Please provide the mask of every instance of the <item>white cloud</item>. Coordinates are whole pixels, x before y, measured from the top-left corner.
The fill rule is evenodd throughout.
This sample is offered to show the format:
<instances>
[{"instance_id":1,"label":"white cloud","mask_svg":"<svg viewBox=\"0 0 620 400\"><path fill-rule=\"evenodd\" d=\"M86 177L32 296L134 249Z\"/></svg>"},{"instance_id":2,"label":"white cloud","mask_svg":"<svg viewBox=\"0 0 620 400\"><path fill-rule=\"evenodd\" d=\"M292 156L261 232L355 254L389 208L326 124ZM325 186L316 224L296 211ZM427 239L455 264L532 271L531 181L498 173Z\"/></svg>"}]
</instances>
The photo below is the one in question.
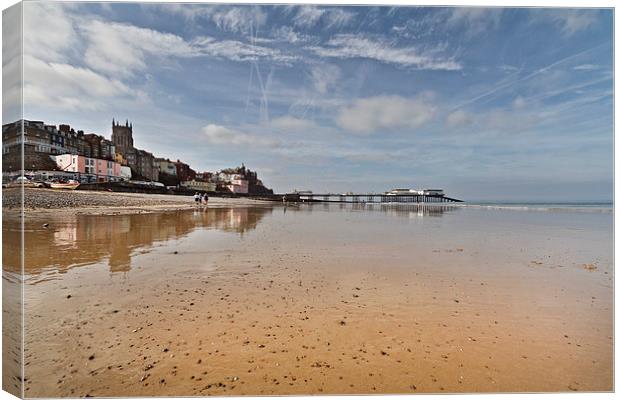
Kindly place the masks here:
<instances>
[{"instance_id":1,"label":"white cloud","mask_svg":"<svg viewBox=\"0 0 620 400\"><path fill-rule=\"evenodd\" d=\"M600 11L596 9L578 9L562 8L540 9L534 8L530 10L530 23L550 26L548 25L553 24L565 37L569 37L579 32L586 30L595 25L600 14Z\"/></svg>"},{"instance_id":2,"label":"white cloud","mask_svg":"<svg viewBox=\"0 0 620 400\"><path fill-rule=\"evenodd\" d=\"M338 8L333 9L329 9L325 15L325 17L327 28L338 27L344 26L351 22L355 15L354 13Z\"/></svg>"},{"instance_id":3,"label":"white cloud","mask_svg":"<svg viewBox=\"0 0 620 400\"><path fill-rule=\"evenodd\" d=\"M293 62L297 60L297 57L291 55L283 54L280 50L266 47L249 44L233 40L227 40L219 41L213 38L207 37L199 37L192 41L192 45L197 54L227 59L234 61L256 61L262 59L267 60L285 65L289 65Z\"/></svg>"},{"instance_id":4,"label":"white cloud","mask_svg":"<svg viewBox=\"0 0 620 400\"><path fill-rule=\"evenodd\" d=\"M598 14L598 10L594 9L587 10L569 9L557 9L549 11L551 18L565 36L571 36L578 32L588 29L592 25L596 23Z\"/></svg>"},{"instance_id":5,"label":"white cloud","mask_svg":"<svg viewBox=\"0 0 620 400\"><path fill-rule=\"evenodd\" d=\"M266 22L267 16L262 10L260 6L251 6L227 7L213 7L205 8L206 12L211 18L218 28L225 31L236 32L247 34L255 34L256 30Z\"/></svg>"},{"instance_id":6,"label":"white cloud","mask_svg":"<svg viewBox=\"0 0 620 400\"><path fill-rule=\"evenodd\" d=\"M204 24L209 21L216 25L220 30L229 32L247 34L255 34L258 28L265 24L267 17L261 6L247 5L235 6L211 4L196 4L180 3L154 4L143 4L142 7L148 9L154 8L160 10L165 14L174 14L182 16L186 21L192 24Z\"/></svg>"},{"instance_id":7,"label":"white cloud","mask_svg":"<svg viewBox=\"0 0 620 400\"><path fill-rule=\"evenodd\" d=\"M302 43L318 42L318 38L314 36L298 32L293 27L284 25L273 29L265 37L252 36L247 39L253 44L268 44L277 42L294 44L298 45Z\"/></svg>"},{"instance_id":8,"label":"white cloud","mask_svg":"<svg viewBox=\"0 0 620 400\"><path fill-rule=\"evenodd\" d=\"M325 28L331 28L345 26L355 17L355 13L338 8L333 7L325 8L321 8L311 5L306 5L302 6L294 7L297 11L296 15L293 18L293 22L297 27L310 28L318 24L322 20L325 24Z\"/></svg>"},{"instance_id":9,"label":"white cloud","mask_svg":"<svg viewBox=\"0 0 620 400\"><path fill-rule=\"evenodd\" d=\"M523 97L519 96L513 101L512 107L516 109L523 109L527 104L526 100Z\"/></svg>"},{"instance_id":10,"label":"white cloud","mask_svg":"<svg viewBox=\"0 0 620 400\"><path fill-rule=\"evenodd\" d=\"M490 131L505 134L513 134L520 133L535 126L549 116L542 112L531 112L524 109L526 105L524 99L518 98L513 103L513 108L503 109L494 109L477 114L473 121L478 129L483 132ZM521 100L524 104L522 106L518 105Z\"/></svg>"},{"instance_id":11,"label":"white cloud","mask_svg":"<svg viewBox=\"0 0 620 400\"><path fill-rule=\"evenodd\" d=\"M147 56L161 58L173 56L184 57L196 56L200 53L182 38L176 35L120 23L112 23L95 20L80 26L80 30L85 36L87 46L84 58L87 65L95 70L116 75L120 74L126 76L145 69L147 65Z\"/></svg>"},{"instance_id":12,"label":"white cloud","mask_svg":"<svg viewBox=\"0 0 620 400\"><path fill-rule=\"evenodd\" d=\"M584 71L591 71L595 70L600 69L600 66L592 64L582 64L574 67L573 66L573 70Z\"/></svg>"},{"instance_id":13,"label":"white cloud","mask_svg":"<svg viewBox=\"0 0 620 400\"><path fill-rule=\"evenodd\" d=\"M518 67L506 64L503 64L499 66L499 69L503 71L508 73L512 73L516 72L520 70Z\"/></svg>"},{"instance_id":14,"label":"white cloud","mask_svg":"<svg viewBox=\"0 0 620 400\"><path fill-rule=\"evenodd\" d=\"M185 58L206 56L238 61L255 61L261 59L288 65L294 61L296 57L284 54L278 49L254 45L234 40L218 40L206 37L199 37L189 41L177 35L123 23L111 22L71 15L67 8L59 4L28 3L25 20L26 32L24 37L26 54L31 54L45 61L67 62L71 53L79 53L86 65L95 71L117 77L126 78L144 70L150 65L152 59L156 59L158 64L174 62L175 58ZM263 23L266 17L259 7L222 8L218 7L166 7L166 11L183 10L185 18L194 18L205 16L213 19L223 29L243 32L248 22ZM45 26L51 28L43 30L39 26Z\"/></svg>"},{"instance_id":15,"label":"white cloud","mask_svg":"<svg viewBox=\"0 0 620 400\"><path fill-rule=\"evenodd\" d=\"M457 110L449 114L446 119L446 125L450 128L460 128L469 127L469 133L474 135L474 132L481 134L513 134L520 133L537 125L551 117L549 112L543 111L538 107L533 106L534 101L529 98L525 98L518 96L514 100L509 107L482 110L472 113L461 110Z\"/></svg>"},{"instance_id":16,"label":"white cloud","mask_svg":"<svg viewBox=\"0 0 620 400\"><path fill-rule=\"evenodd\" d=\"M296 43L301 41L299 34L294 31L291 27L287 26L283 26L278 28L278 29L274 31L274 38L287 42L292 43Z\"/></svg>"},{"instance_id":17,"label":"white cloud","mask_svg":"<svg viewBox=\"0 0 620 400\"><path fill-rule=\"evenodd\" d=\"M279 117L271 120L271 126L277 129L288 131L301 132L313 129L317 129L318 127L315 122L307 119L303 119L294 117L289 115Z\"/></svg>"},{"instance_id":18,"label":"white cloud","mask_svg":"<svg viewBox=\"0 0 620 400\"><path fill-rule=\"evenodd\" d=\"M72 6L56 3L37 3L25 3L25 54L31 56L25 69L24 83L32 106L53 107L67 109L92 109L109 105L108 93L102 93L104 85L117 96L143 100L147 96L138 88L132 87L133 96L129 96L127 86L138 76L153 66L176 65L179 58L209 57L244 62L263 60L282 65L289 65L298 59L294 56L286 54L275 48L264 47L233 40L218 40L207 37L198 37L193 40L187 40L177 35L123 23L111 22L75 12ZM241 18L242 12L218 12L219 8L190 7L186 18L211 17L206 11L214 11L225 29L242 29L234 23L234 16ZM251 12L260 21L261 10L248 7L242 9ZM93 86L87 90L79 79ZM51 29L38 29L42 25Z\"/></svg>"},{"instance_id":19,"label":"white cloud","mask_svg":"<svg viewBox=\"0 0 620 400\"><path fill-rule=\"evenodd\" d=\"M325 12L325 10L314 6L306 5L297 7L297 13L293 19L293 21L296 26L308 28L314 26Z\"/></svg>"},{"instance_id":20,"label":"white cloud","mask_svg":"<svg viewBox=\"0 0 620 400\"><path fill-rule=\"evenodd\" d=\"M463 28L468 36L474 36L496 28L499 26L502 14L502 8L470 7L455 7L450 10L450 14L445 21L446 25L451 28Z\"/></svg>"},{"instance_id":21,"label":"white cloud","mask_svg":"<svg viewBox=\"0 0 620 400\"><path fill-rule=\"evenodd\" d=\"M176 35L130 25L94 21L83 29L87 34L88 46L85 57L87 65L96 70L112 74L120 74L126 76L132 75L136 72L146 69L149 57L168 61L177 57L185 58L206 56L241 62L256 61L262 59L288 65L297 59L293 56L284 54L278 49L254 45L234 40L219 40L209 37L198 37L189 42Z\"/></svg>"},{"instance_id":22,"label":"white cloud","mask_svg":"<svg viewBox=\"0 0 620 400\"><path fill-rule=\"evenodd\" d=\"M231 145L250 146L273 147L279 146L279 141L273 139L251 135L241 131L214 124L209 124L202 128L204 134L210 143L216 144Z\"/></svg>"},{"instance_id":23,"label":"white cloud","mask_svg":"<svg viewBox=\"0 0 620 400\"><path fill-rule=\"evenodd\" d=\"M341 72L339 67L335 65L331 64L318 64L311 67L311 75L313 84L315 89L321 94L326 94L328 90L336 84L340 80L341 76Z\"/></svg>"},{"instance_id":24,"label":"white cloud","mask_svg":"<svg viewBox=\"0 0 620 400\"><path fill-rule=\"evenodd\" d=\"M23 3L13 6L4 10L2 16L3 20L2 31L3 36L2 47L2 82L3 86L2 99L3 123L16 120L22 118L22 59L21 55L22 41L21 28Z\"/></svg>"},{"instance_id":25,"label":"white cloud","mask_svg":"<svg viewBox=\"0 0 620 400\"><path fill-rule=\"evenodd\" d=\"M392 152L376 152L378 153L370 152L361 152L359 153L346 154L341 156L351 162L358 163L389 163L397 160Z\"/></svg>"},{"instance_id":26,"label":"white cloud","mask_svg":"<svg viewBox=\"0 0 620 400\"><path fill-rule=\"evenodd\" d=\"M103 105L113 97L116 101L129 98L134 98L139 95L119 80L107 78L87 68L81 68L62 63L47 62L28 55L24 59L24 102L27 106L34 105L65 109L95 109Z\"/></svg>"},{"instance_id":27,"label":"white cloud","mask_svg":"<svg viewBox=\"0 0 620 400\"><path fill-rule=\"evenodd\" d=\"M196 38L189 42L178 36L138 27L120 24L111 24L97 21L86 28L91 35L89 47L86 53L86 60L88 65L95 69L107 72L131 74L136 71L145 69L147 64L146 56L155 57L161 59L175 57L180 57L184 58L206 56L241 62L264 60L288 65L296 60L295 56L284 54L278 49L255 45L233 40L218 40L214 38L202 36Z\"/></svg>"},{"instance_id":28,"label":"white cloud","mask_svg":"<svg viewBox=\"0 0 620 400\"><path fill-rule=\"evenodd\" d=\"M400 128L407 129L415 129L429 121L435 114L436 108L431 102L430 95L423 95L416 98L406 98L398 96L379 96L355 100L351 105L340 110L337 120L339 126L351 132L361 134L370 134L382 130L391 130Z\"/></svg>"},{"instance_id":29,"label":"white cloud","mask_svg":"<svg viewBox=\"0 0 620 400\"><path fill-rule=\"evenodd\" d=\"M141 8L147 11L154 9L170 15L175 14L184 18L188 22L194 22L201 17L209 17L209 7L214 7L210 5L206 5L186 3L151 3L144 2L140 3Z\"/></svg>"},{"instance_id":30,"label":"white cloud","mask_svg":"<svg viewBox=\"0 0 620 400\"><path fill-rule=\"evenodd\" d=\"M116 103L126 101L134 103L148 101L148 96L141 90L129 87L122 79L137 68L145 68L143 54L147 51L155 51L152 37L161 38L155 31L137 28L126 30L126 26L118 26L90 20L85 22L72 14L73 6L67 4L38 2L24 4L24 23L23 92L25 107L71 110L98 110L108 107L112 98ZM87 65L81 66L73 61L78 55ZM137 42L146 47L144 51L136 50ZM98 68L94 68L87 62L97 60ZM178 47L176 43L168 43L168 47ZM130 36L119 41L118 35ZM99 49L95 53L91 50L98 45ZM87 22L89 30L83 28ZM50 28L46 29L40 29L42 25ZM120 32L114 33L116 27ZM105 75L110 72L111 78Z\"/></svg>"},{"instance_id":31,"label":"white cloud","mask_svg":"<svg viewBox=\"0 0 620 400\"><path fill-rule=\"evenodd\" d=\"M375 40L358 35L348 34L340 34L329 40L326 47L312 46L307 48L322 57L329 57L345 59L350 58L364 58L405 67L410 67L419 69L436 70L458 70L462 69L460 63L448 58L442 58L436 55L437 51L429 51L424 53L414 47L394 47L385 40Z\"/></svg>"},{"instance_id":32,"label":"white cloud","mask_svg":"<svg viewBox=\"0 0 620 400\"><path fill-rule=\"evenodd\" d=\"M23 25L23 39L24 53L32 55L47 61L60 61L66 59L66 54L76 47L78 43L73 22L66 14L66 7L62 3L24 2Z\"/></svg>"},{"instance_id":33,"label":"white cloud","mask_svg":"<svg viewBox=\"0 0 620 400\"><path fill-rule=\"evenodd\" d=\"M272 35L275 40L287 42L292 44L302 42L308 41L310 38L306 35L301 34L295 31L292 27L286 26L281 26L273 31Z\"/></svg>"},{"instance_id":34,"label":"white cloud","mask_svg":"<svg viewBox=\"0 0 620 400\"><path fill-rule=\"evenodd\" d=\"M460 127L471 124L473 120L472 116L462 110L458 110L449 114L446 120L447 125L454 128L456 127Z\"/></svg>"}]
</instances>

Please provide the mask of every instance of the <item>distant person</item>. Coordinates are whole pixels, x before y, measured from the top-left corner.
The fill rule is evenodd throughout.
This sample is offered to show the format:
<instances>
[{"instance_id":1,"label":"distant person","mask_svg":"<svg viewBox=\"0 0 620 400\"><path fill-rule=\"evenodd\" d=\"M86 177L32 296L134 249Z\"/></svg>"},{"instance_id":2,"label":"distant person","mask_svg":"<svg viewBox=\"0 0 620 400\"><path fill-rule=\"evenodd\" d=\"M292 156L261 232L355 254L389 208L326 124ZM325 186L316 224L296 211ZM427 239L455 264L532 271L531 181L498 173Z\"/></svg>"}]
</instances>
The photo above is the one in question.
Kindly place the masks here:
<instances>
[{"instance_id":1,"label":"distant person","mask_svg":"<svg viewBox=\"0 0 620 400\"><path fill-rule=\"evenodd\" d=\"M195 203L198 204L200 203L200 196L198 192L196 192L194 196Z\"/></svg>"},{"instance_id":2,"label":"distant person","mask_svg":"<svg viewBox=\"0 0 620 400\"><path fill-rule=\"evenodd\" d=\"M203 196L203 201L205 205L207 204L209 199L207 194L205 192Z\"/></svg>"}]
</instances>

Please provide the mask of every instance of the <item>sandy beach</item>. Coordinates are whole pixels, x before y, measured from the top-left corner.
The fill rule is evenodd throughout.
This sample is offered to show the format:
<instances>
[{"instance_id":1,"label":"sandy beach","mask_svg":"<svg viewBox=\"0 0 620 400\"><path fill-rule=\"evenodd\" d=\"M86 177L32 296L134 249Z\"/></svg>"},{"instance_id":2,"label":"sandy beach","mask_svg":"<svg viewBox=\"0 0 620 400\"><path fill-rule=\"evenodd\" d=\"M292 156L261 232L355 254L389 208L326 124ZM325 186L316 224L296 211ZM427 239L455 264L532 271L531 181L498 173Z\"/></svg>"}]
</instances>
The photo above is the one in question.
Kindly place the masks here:
<instances>
[{"instance_id":1,"label":"sandy beach","mask_svg":"<svg viewBox=\"0 0 620 400\"><path fill-rule=\"evenodd\" d=\"M358 207L317 205L294 207L242 206L121 215L59 214L40 212L26 214L25 341L26 397L103 396L421 393L613 391L613 354L611 214L506 212L445 207ZM5 247L14 245L14 219L4 223Z\"/></svg>"},{"instance_id":2,"label":"sandy beach","mask_svg":"<svg viewBox=\"0 0 620 400\"><path fill-rule=\"evenodd\" d=\"M196 205L193 196L184 196L176 195L114 192L70 190L57 190L42 188L24 188L24 209L33 212L66 212L86 214L115 214L124 213L128 214L146 212L196 209ZM274 202L242 198L229 198L211 197L208 203L209 207L230 207L272 204ZM2 192L3 210L18 210L21 206L21 188L4 188Z\"/></svg>"}]
</instances>

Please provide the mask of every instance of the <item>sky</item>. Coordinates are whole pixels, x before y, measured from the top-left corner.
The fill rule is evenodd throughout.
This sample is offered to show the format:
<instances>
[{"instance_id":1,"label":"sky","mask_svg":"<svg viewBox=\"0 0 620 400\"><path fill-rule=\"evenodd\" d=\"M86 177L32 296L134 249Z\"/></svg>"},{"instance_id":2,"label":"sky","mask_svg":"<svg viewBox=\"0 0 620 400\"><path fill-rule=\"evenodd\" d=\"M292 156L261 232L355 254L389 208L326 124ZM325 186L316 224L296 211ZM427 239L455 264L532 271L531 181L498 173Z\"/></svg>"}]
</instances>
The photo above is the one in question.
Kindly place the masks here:
<instances>
[{"instance_id":1,"label":"sky","mask_svg":"<svg viewBox=\"0 0 620 400\"><path fill-rule=\"evenodd\" d=\"M280 193L297 189L317 192L382 192L396 187L443 188L449 196L470 200L561 201L599 201L612 199L613 173L613 17L611 9L328 6L279 6L140 3L51 3L25 2L24 6L23 67L24 117L53 124L68 123L74 128L110 136L112 119L133 122L135 146L153 152L156 156L183 160L199 171L213 171L242 164L258 172L265 184ZM3 123L18 119L19 73L12 86L6 72L18 71L19 49L13 58L5 42L5 101ZM20 21L5 11L4 42Z\"/></svg>"}]
</instances>

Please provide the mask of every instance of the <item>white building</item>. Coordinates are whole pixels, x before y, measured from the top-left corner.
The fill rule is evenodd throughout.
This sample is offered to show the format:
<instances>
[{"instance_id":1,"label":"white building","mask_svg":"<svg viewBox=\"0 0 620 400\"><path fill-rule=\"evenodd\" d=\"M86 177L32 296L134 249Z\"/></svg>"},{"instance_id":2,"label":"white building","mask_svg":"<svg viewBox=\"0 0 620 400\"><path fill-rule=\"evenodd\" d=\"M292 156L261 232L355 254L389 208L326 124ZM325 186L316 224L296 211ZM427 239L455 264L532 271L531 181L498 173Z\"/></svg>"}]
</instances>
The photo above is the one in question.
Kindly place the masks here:
<instances>
[{"instance_id":1,"label":"white building","mask_svg":"<svg viewBox=\"0 0 620 400\"><path fill-rule=\"evenodd\" d=\"M131 168L128 166L121 166L120 169L120 176L121 180L123 180L127 181L131 180L132 175L131 172Z\"/></svg>"},{"instance_id":2,"label":"white building","mask_svg":"<svg viewBox=\"0 0 620 400\"><path fill-rule=\"evenodd\" d=\"M233 175L230 183L225 186L233 193L246 194L249 192L249 182L240 175Z\"/></svg>"},{"instance_id":3,"label":"white building","mask_svg":"<svg viewBox=\"0 0 620 400\"><path fill-rule=\"evenodd\" d=\"M185 181L181 182L181 186L185 187L189 189L197 191L214 192L216 189L216 184L212 182L193 180L189 180L191 181Z\"/></svg>"},{"instance_id":4,"label":"white building","mask_svg":"<svg viewBox=\"0 0 620 400\"><path fill-rule=\"evenodd\" d=\"M422 195L424 194L422 190L419 190L407 188L408 189L393 189L385 194L389 195Z\"/></svg>"}]
</instances>

